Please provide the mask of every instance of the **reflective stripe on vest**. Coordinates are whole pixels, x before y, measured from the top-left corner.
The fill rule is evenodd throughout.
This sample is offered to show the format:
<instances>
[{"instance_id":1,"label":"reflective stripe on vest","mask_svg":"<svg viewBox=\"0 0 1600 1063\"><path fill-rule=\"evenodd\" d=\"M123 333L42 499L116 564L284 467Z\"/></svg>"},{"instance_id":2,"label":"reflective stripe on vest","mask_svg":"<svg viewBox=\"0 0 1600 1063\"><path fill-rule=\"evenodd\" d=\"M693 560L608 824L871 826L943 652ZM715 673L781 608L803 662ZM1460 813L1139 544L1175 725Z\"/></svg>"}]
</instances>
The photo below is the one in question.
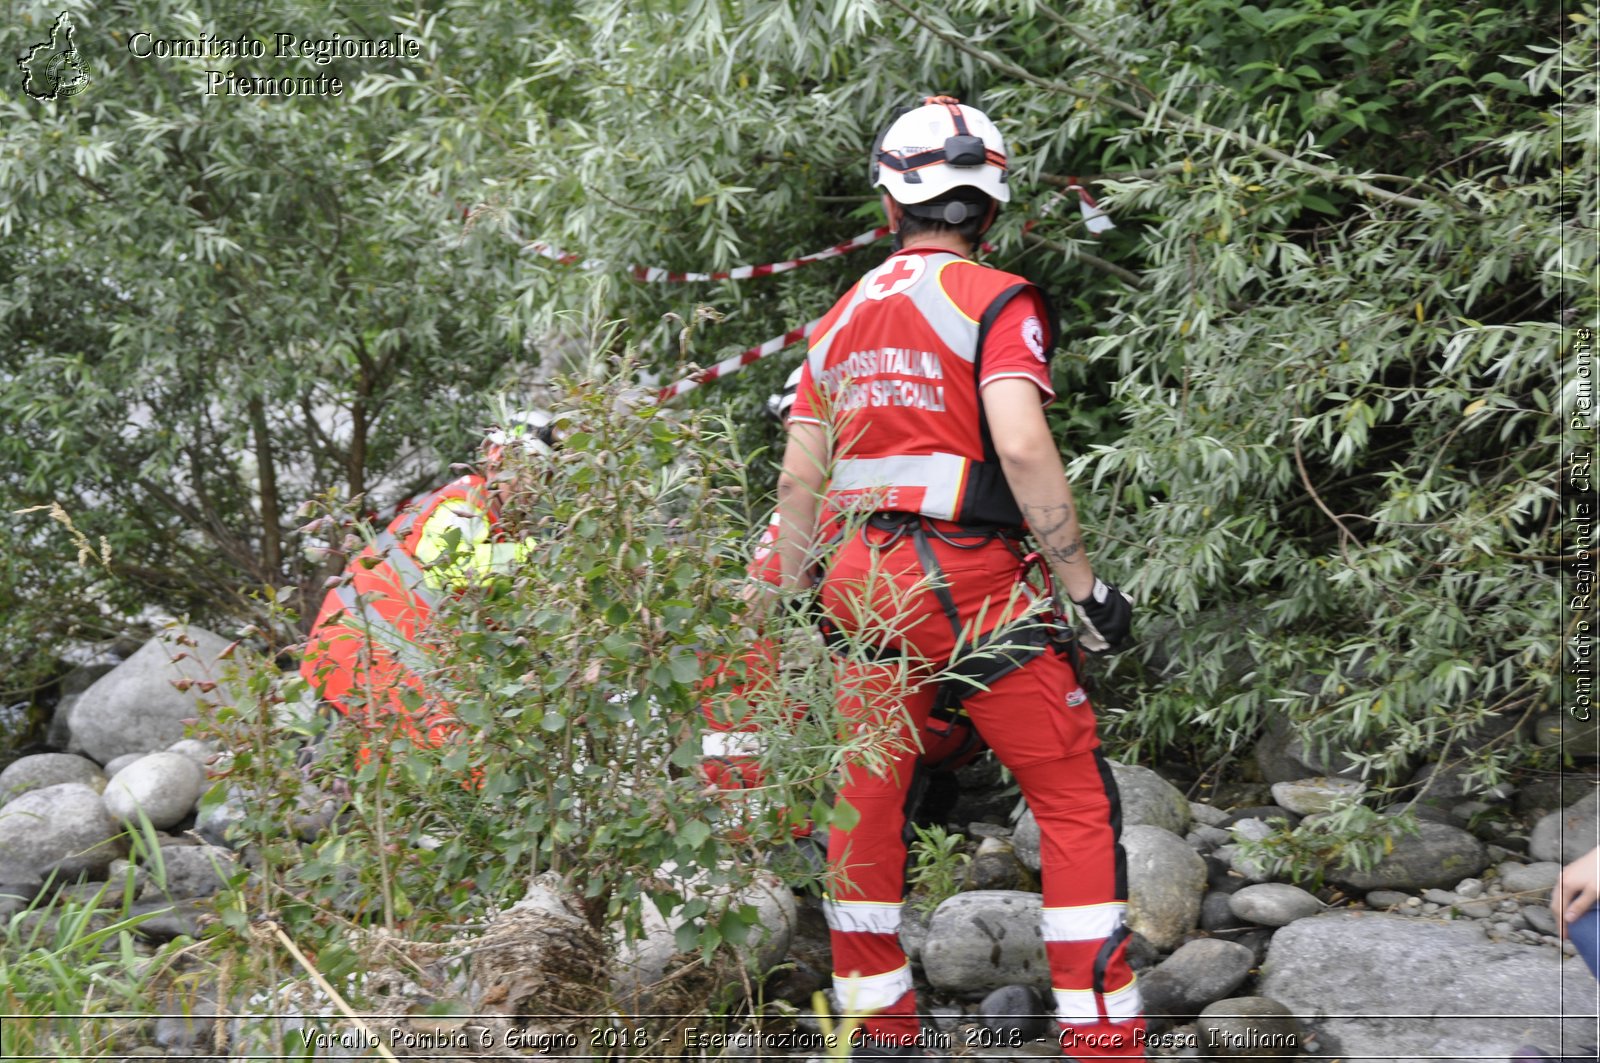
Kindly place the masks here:
<instances>
[{"instance_id":1,"label":"reflective stripe on vest","mask_svg":"<svg viewBox=\"0 0 1600 1063\"><path fill-rule=\"evenodd\" d=\"M881 494L895 488L924 489L918 511L931 518L955 520L958 514L969 461L956 454L936 453L927 455L906 455L877 458L842 458L835 462L829 492L831 496L860 493ZM868 503L869 508L893 508L879 498Z\"/></svg>"},{"instance_id":2,"label":"reflective stripe on vest","mask_svg":"<svg viewBox=\"0 0 1600 1063\"><path fill-rule=\"evenodd\" d=\"M437 604L439 596L433 588L433 583L404 546L403 540L388 530L376 536L372 544L372 552L391 568L399 578L404 589L413 593L430 608Z\"/></svg>"},{"instance_id":3,"label":"reflective stripe on vest","mask_svg":"<svg viewBox=\"0 0 1600 1063\"><path fill-rule=\"evenodd\" d=\"M423 674L431 669L431 662L416 646L412 639L407 637L370 605L348 584L335 589L334 593L345 610L338 623L365 636L415 676Z\"/></svg>"},{"instance_id":4,"label":"reflective stripe on vest","mask_svg":"<svg viewBox=\"0 0 1600 1063\"><path fill-rule=\"evenodd\" d=\"M920 422L913 448L926 452L855 457L855 440L840 440L828 490L829 508L915 512L931 518L1021 528L1022 515L990 441L978 380L984 333L1014 296L1038 289L1021 277L991 270L962 281L973 299L989 300L977 319L969 315L944 288L943 275L947 268L971 265L963 256L944 252L917 257L894 256L857 282L823 333L814 338L806 361L813 386L833 403L843 403L827 416L843 432L844 419L867 405L899 405L937 412L938 422ZM912 383L895 393L899 400L880 404L879 399L901 379L893 369L879 369L876 357L887 350L916 358L925 344L944 365L939 386ZM902 325L917 337L904 351L886 338ZM852 349L832 352L843 336ZM977 420L969 424L967 410L975 403ZM889 321L870 317L872 313L893 313ZM912 369L910 375L927 375L927 370ZM877 301L883 308L861 308ZM942 443L954 451L932 449ZM880 439L872 449L887 449Z\"/></svg>"}]
</instances>

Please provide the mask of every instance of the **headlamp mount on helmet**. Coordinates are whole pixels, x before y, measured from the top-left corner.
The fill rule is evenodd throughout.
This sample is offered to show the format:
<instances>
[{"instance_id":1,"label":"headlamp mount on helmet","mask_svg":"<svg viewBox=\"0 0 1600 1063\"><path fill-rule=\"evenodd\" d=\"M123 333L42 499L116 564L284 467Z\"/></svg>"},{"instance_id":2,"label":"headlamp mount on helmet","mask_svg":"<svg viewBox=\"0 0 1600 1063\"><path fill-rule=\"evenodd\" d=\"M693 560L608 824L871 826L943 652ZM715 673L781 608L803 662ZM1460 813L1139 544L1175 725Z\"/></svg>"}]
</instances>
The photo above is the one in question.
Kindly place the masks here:
<instances>
[{"instance_id":1,"label":"headlamp mount on helmet","mask_svg":"<svg viewBox=\"0 0 1600 1063\"><path fill-rule=\"evenodd\" d=\"M913 212L919 217L955 225L981 215L992 202L1005 203L1011 198L1007 180L1007 153L1003 136L986 114L949 96L928 96L919 107L900 107L875 140L869 166L871 182L903 206L938 204L932 212Z\"/></svg>"}]
</instances>

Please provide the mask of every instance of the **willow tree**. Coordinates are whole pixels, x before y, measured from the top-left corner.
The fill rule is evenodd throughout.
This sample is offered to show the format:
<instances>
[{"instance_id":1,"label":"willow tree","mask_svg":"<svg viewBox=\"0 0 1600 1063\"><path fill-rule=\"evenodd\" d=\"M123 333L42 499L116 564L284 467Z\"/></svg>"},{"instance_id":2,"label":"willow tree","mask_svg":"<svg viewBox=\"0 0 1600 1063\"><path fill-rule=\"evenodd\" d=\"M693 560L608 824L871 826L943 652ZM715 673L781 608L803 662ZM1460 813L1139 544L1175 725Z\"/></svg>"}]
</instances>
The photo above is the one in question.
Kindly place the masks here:
<instances>
[{"instance_id":1,"label":"willow tree","mask_svg":"<svg viewBox=\"0 0 1600 1063\"><path fill-rule=\"evenodd\" d=\"M1559 392L1574 370L1557 341L1570 315L1590 315L1592 188L1567 176L1594 169L1593 14L1563 18L1546 3L1270 5L882 0L703 0L638 4L611 1L538 6L489 2L389 24L421 41L422 62L345 69L352 95L333 106L208 108L81 34L94 85L46 108L8 96L1 221L28 237L4 261L31 308L99 287L100 314L84 299L35 314L57 332L7 346L7 418L26 414L30 502L101 463L93 496L111 532L193 550L194 525L126 472L185 463L181 417L114 440L74 413L116 407L135 380L208 426L201 451L252 448L251 397L261 398L283 499L312 486L367 486L409 439L449 439L497 368L538 358L527 337L562 335L604 352L631 343L663 378L776 335L818 315L873 252L758 280L673 286L635 282L621 266L703 271L809 253L877 225L864 149L895 105L947 91L1000 117L1015 159L1015 198L992 236L990 262L1035 276L1057 295L1067 326L1054 415L1105 568L1141 596L1145 644L1114 663L1109 696L1124 742L1235 747L1277 716L1388 771L1483 726L1553 707L1559 686L1556 589ZM407 358L355 481L305 424L273 423L272 412L331 402L354 414L362 342ZM235 456L223 521L248 520L256 557L283 528L262 518L265 480ZM793 353L701 391L751 414ZM1084 183L1117 220L1113 233L1089 236L1071 184ZM104 366L105 401L59 386L76 359ZM240 573L202 524L195 571ZM589 269L524 252L534 240L590 261ZM39 353L68 360L61 371L33 371ZM172 24L201 27L226 18L210 11ZM159 512L163 534L129 532Z\"/></svg>"}]
</instances>

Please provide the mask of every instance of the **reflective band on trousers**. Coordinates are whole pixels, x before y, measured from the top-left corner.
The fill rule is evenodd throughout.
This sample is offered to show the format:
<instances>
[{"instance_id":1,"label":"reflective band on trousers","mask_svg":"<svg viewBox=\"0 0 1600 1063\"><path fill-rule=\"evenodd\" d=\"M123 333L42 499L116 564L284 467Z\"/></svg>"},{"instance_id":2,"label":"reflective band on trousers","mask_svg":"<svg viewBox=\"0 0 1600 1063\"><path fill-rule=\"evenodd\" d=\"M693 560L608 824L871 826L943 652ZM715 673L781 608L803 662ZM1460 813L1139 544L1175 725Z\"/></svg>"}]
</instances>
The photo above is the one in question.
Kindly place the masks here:
<instances>
[{"instance_id":1,"label":"reflective band on trousers","mask_svg":"<svg viewBox=\"0 0 1600 1063\"><path fill-rule=\"evenodd\" d=\"M835 462L829 495L860 491L922 488L926 492L918 510L927 517L950 520L956 519L969 460L955 454L935 453L927 455L906 455L877 458L844 458Z\"/></svg>"},{"instance_id":2,"label":"reflective band on trousers","mask_svg":"<svg viewBox=\"0 0 1600 1063\"><path fill-rule=\"evenodd\" d=\"M1123 917L1126 906L1124 902L1109 902L1101 904L1075 907L1044 908L1041 915L1041 931L1043 939L1048 942L1095 941L1107 939L1123 924Z\"/></svg>"},{"instance_id":3,"label":"reflective band on trousers","mask_svg":"<svg viewBox=\"0 0 1600 1063\"><path fill-rule=\"evenodd\" d=\"M825 899L823 903L823 911L827 925L831 931L888 934L898 933L902 920L902 903L838 902Z\"/></svg>"},{"instance_id":4,"label":"reflective band on trousers","mask_svg":"<svg viewBox=\"0 0 1600 1063\"><path fill-rule=\"evenodd\" d=\"M845 976L836 972L833 977L834 992L842 1013L847 1015L887 1008L913 988L912 974L908 963L892 971L877 975L865 976Z\"/></svg>"},{"instance_id":5,"label":"reflective band on trousers","mask_svg":"<svg viewBox=\"0 0 1600 1063\"><path fill-rule=\"evenodd\" d=\"M714 732L702 734L702 755L711 757L760 755L765 745L758 734L752 731L730 732Z\"/></svg>"},{"instance_id":6,"label":"reflective band on trousers","mask_svg":"<svg viewBox=\"0 0 1600 1063\"><path fill-rule=\"evenodd\" d=\"M1093 990L1067 990L1053 988L1056 1021L1064 1025L1099 1023L1100 1017ZM1113 1023L1131 1022L1140 1016L1142 1008L1136 977L1120 988L1104 994L1103 999L1107 1017Z\"/></svg>"}]
</instances>

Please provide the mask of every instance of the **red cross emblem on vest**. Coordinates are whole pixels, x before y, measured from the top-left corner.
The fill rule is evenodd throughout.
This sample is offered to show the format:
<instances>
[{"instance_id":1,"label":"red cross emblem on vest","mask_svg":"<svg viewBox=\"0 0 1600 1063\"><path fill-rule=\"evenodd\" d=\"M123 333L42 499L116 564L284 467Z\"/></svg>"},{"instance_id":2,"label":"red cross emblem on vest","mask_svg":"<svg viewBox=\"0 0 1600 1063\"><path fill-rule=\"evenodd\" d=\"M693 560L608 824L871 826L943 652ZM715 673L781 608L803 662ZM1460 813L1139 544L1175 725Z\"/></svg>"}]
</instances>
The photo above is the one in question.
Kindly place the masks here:
<instances>
[{"instance_id":1,"label":"red cross emblem on vest","mask_svg":"<svg viewBox=\"0 0 1600 1063\"><path fill-rule=\"evenodd\" d=\"M920 256L898 256L893 258L865 283L865 293L868 299L881 300L902 292L909 288L922 276L926 261Z\"/></svg>"}]
</instances>

